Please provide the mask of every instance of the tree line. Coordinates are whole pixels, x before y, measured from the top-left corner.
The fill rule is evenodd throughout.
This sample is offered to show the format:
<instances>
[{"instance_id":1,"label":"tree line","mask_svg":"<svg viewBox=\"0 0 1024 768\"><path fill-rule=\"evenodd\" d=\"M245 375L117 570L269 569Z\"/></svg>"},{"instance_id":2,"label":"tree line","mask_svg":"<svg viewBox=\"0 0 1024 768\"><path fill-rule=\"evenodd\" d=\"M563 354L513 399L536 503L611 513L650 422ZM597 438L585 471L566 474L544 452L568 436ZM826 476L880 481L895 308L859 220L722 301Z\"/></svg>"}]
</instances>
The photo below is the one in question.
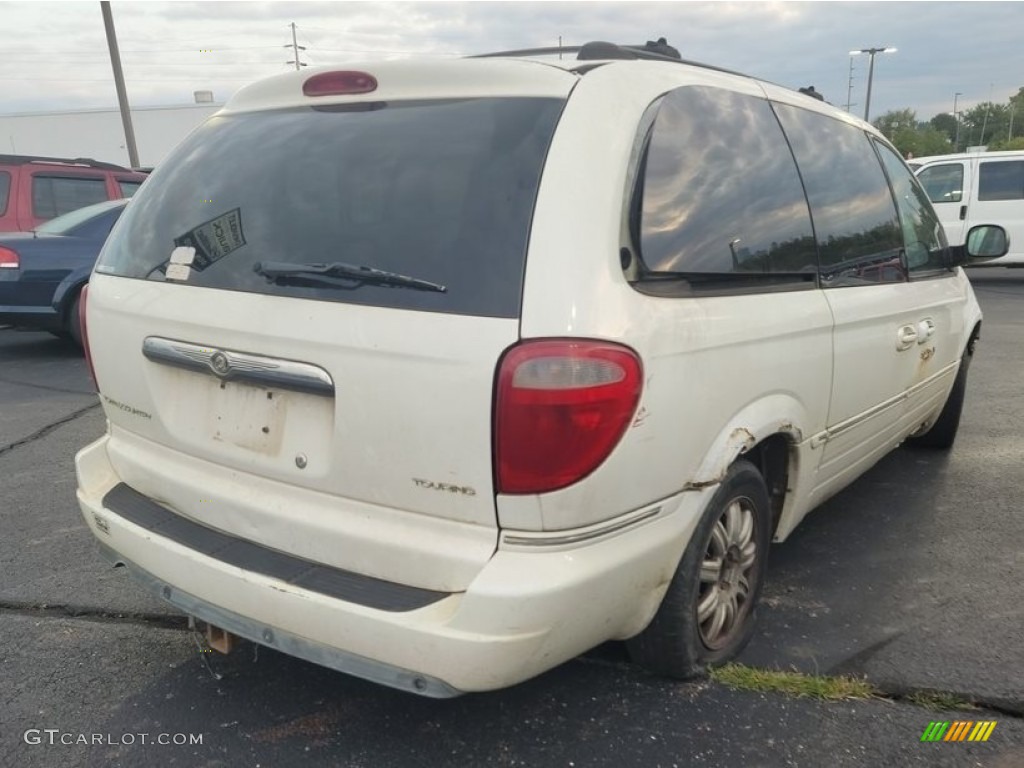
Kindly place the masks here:
<instances>
[{"instance_id":1,"label":"tree line","mask_svg":"<svg viewBox=\"0 0 1024 768\"><path fill-rule=\"evenodd\" d=\"M920 157L965 151L968 146L987 146L989 151L1008 150L1024 150L1024 86L1005 103L985 102L960 113L959 132L956 118L951 113L941 113L924 122L918 120L915 111L909 108L889 111L872 122L905 157Z\"/></svg>"}]
</instances>

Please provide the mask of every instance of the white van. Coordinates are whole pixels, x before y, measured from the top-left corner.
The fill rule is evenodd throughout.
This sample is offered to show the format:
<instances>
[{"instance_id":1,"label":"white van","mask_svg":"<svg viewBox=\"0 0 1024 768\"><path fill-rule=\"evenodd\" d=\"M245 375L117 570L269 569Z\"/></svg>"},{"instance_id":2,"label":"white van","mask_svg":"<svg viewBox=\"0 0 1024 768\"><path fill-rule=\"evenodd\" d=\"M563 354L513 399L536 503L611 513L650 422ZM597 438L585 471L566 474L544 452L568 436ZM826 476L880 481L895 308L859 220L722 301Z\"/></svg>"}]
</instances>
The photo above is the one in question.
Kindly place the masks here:
<instances>
[{"instance_id":1,"label":"white van","mask_svg":"<svg viewBox=\"0 0 1024 768\"><path fill-rule=\"evenodd\" d=\"M285 74L245 87L155 170L107 241L83 301L88 354L109 424L107 434L77 454L78 500L103 554L169 602L209 625L212 638L233 635L410 692L439 697L508 686L543 672L607 640L626 639L637 662L658 673L684 678L735 656L751 636L771 539L783 540L806 514L904 441L948 449L954 440L982 314L960 264L966 257L1006 253L998 228L978 228L965 248L949 249L927 197L898 154L873 127L818 100L772 84L631 47L596 42L561 60L511 56L439 61L383 61Z\"/></svg>"},{"instance_id":2,"label":"white van","mask_svg":"<svg viewBox=\"0 0 1024 768\"><path fill-rule=\"evenodd\" d=\"M966 153L918 158L914 160L916 174L934 206L951 245L963 244L967 231L979 223L998 224L1008 233L1010 249L1007 255L998 259L981 262L984 266L1024 266L1024 151L1000 151L1001 152Z\"/></svg>"}]
</instances>

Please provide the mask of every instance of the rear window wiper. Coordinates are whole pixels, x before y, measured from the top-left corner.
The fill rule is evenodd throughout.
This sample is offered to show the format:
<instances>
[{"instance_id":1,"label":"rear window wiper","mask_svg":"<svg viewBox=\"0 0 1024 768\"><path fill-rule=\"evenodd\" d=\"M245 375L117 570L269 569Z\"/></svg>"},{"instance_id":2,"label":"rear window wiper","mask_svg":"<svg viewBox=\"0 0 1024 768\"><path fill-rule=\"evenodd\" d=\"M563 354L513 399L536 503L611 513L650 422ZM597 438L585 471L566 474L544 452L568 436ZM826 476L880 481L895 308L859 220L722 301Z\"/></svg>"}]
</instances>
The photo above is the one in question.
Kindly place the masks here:
<instances>
[{"instance_id":1,"label":"rear window wiper","mask_svg":"<svg viewBox=\"0 0 1024 768\"><path fill-rule=\"evenodd\" d=\"M283 262L262 262L254 264L253 270L273 281L306 281L326 285L346 287L349 282L411 288L439 292L447 292L446 286L429 281L371 267L341 262L336 262L329 264L298 264Z\"/></svg>"}]
</instances>

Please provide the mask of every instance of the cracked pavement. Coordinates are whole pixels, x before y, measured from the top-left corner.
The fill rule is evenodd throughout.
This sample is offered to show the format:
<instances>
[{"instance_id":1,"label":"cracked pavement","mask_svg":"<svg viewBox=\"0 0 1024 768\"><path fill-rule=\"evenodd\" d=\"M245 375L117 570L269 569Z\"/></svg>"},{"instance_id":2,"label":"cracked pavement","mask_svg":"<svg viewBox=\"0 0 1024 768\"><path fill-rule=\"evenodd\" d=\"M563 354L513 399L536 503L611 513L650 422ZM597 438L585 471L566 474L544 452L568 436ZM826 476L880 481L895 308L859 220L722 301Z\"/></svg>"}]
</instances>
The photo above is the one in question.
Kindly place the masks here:
<instances>
[{"instance_id":1,"label":"cracked pavement","mask_svg":"<svg viewBox=\"0 0 1024 768\"><path fill-rule=\"evenodd\" d=\"M624 662L622 646L611 644L511 690L444 701L426 700L376 686L247 644L228 657L200 653L183 617L101 562L75 503L74 453L104 430L104 418L78 352L48 335L0 330L0 631L0 667L4 704L0 712L0 765L25 766L263 766L295 763L338 766L814 766L935 765L1013 768L1024 764L1024 530L1017 511L1022 490L1024 396L1021 392L1024 272L992 269L971 273L986 317L957 445L949 456L900 449L805 520L789 540L773 549L758 633L740 660L755 667L862 676L893 698L829 703L729 689L708 681L680 683L651 678ZM987 743L921 744L921 732L933 720L997 720ZM944 691L983 705L980 709L935 712L908 702L905 694L920 690ZM96 745L26 744L24 730L49 728L72 734L102 734L114 742ZM202 745L120 744L124 734L201 733Z\"/></svg>"}]
</instances>

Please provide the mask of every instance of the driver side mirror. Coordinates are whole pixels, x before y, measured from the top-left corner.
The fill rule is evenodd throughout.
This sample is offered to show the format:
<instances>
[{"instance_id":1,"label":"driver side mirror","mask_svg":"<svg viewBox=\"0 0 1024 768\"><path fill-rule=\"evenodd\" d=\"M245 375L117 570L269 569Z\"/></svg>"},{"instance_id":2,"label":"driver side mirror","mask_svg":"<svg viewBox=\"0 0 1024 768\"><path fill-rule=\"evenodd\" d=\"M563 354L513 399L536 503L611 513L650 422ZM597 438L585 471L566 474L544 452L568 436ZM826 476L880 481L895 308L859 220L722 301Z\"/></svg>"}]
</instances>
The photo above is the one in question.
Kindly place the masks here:
<instances>
[{"instance_id":1,"label":"driver side mirror","mask_svg":"<svg viewBox=\"0 0 1024 768\"><path fill-rule=\"evenodd\" d=\"M1008 235L1003 227L996 225L978 225L969 230L964 245L952 248L954 266L962 266L985 261L1002 257L1008 253L1010 245Z\"/></svg>"}]
</instances>

